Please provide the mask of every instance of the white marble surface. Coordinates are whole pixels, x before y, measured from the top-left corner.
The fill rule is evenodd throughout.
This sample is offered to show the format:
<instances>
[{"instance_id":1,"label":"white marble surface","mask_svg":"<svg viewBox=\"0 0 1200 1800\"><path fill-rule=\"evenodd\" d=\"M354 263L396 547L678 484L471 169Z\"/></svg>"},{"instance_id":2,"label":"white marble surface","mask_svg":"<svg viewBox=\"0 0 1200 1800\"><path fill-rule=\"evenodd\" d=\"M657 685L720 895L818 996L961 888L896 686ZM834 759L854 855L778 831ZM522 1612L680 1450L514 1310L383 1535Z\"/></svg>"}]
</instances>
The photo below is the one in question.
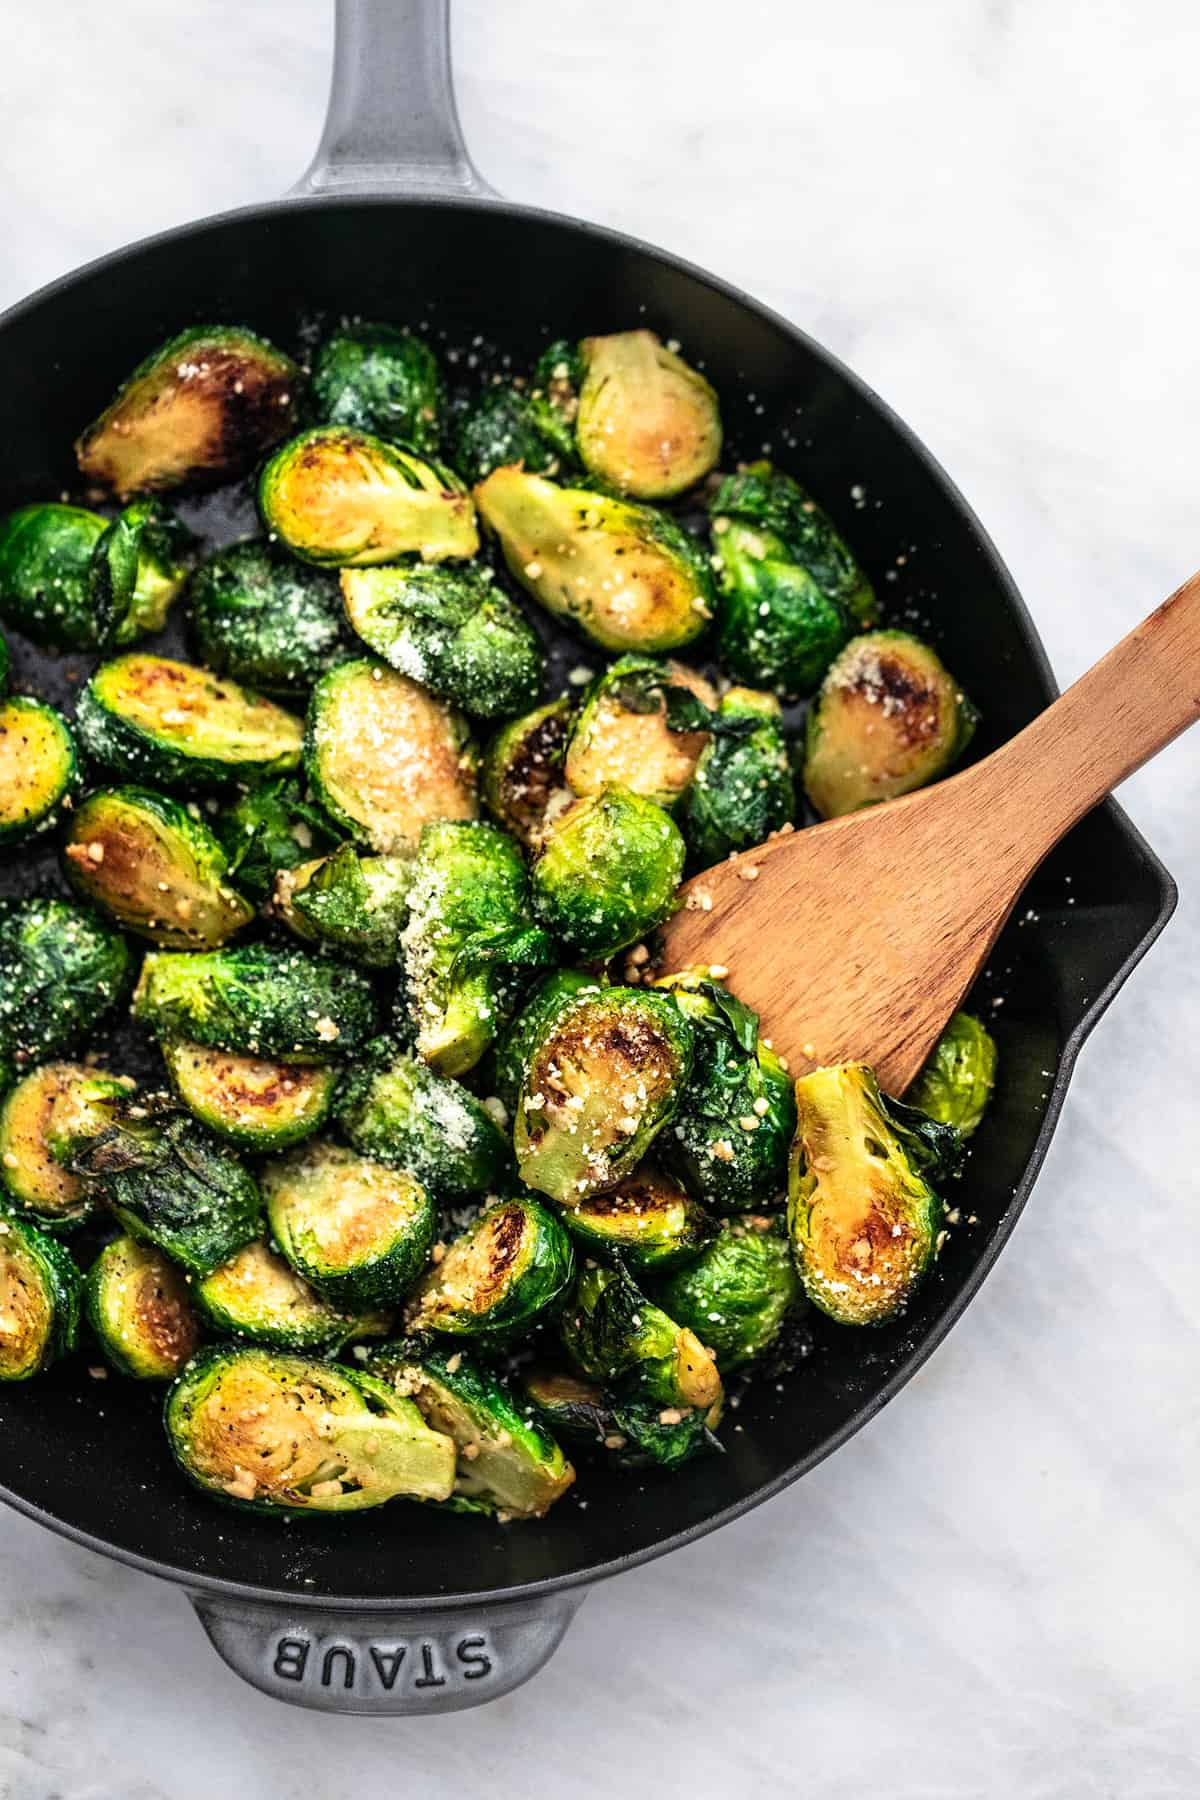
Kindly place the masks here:
<instances>
[{"instance_id":1,"label":"white marble surface","mask_svg":"<svg viewBox=\"0 0 1200 1800\"><path fill-rule=\"evenodd\" d=\"M802 1792L822 1799L1153 1800L1197 1793L1198 1568L1196 1113L1200 732L1129 784L1123 799L1185 889L1177 919L1090 1044L1033 1203L986 1289L925 1371L871 1427L797 1488L713 1539L596 1592L537 1684L473 1716L400 1724L328 1721L284 1710L242 1687L212 1657L179 1594L7 1516L0 1520L0 1796L188 1800L340 1791L523 1794L541 1777L566 1794ZM951 470L992 531L1035 612L1060 678L1074 676L1199 561L1196 320L1200 312L1199 128L1194 100L1200 17L1187 0L865 0L855 7L634 0L459 0L456 29L463 117L477 159L502 192L625 226L734 278L825 339L899 408ZM281 191L307 161L325 94L328 17L322 0L203 0L188 9L145 0L12 6L0 70L0 304L108 247L164 225Z\"/></svg>"}]
</instances>

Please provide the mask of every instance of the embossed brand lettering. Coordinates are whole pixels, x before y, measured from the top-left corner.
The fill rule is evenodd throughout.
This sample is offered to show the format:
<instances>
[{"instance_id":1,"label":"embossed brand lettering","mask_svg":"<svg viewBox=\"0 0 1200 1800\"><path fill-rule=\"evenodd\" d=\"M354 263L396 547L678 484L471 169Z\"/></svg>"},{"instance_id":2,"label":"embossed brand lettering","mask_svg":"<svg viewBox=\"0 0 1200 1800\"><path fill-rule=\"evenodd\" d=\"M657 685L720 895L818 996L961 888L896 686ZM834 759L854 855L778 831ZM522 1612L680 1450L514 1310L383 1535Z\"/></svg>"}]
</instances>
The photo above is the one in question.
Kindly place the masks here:
<instances>
[{"instance_id":1,"label":"embossed brand lettering","mask_svg":"<svg viewBox=\"0 0 1200 1800\"><path fill-rule=\"evenodd\" d=\"M437 1673L435 1669L432 1644L426 1641L421 1644L421 1655L423 1674L415 1679L414 1686L421 1689L446 1685L446 1676Z\"/></svg>"},{"instance_id":2,"label":"embossed brand lettering","mask_svg":"<svg viewBox=\"0 0 1200 1800\"><path fill-rule=\"evenodd\" d=\"M333 1684L333 1671L338 1659L344 1659L342 1687L349 1689L354 1685L356 1662L354 1652L348 1647L335 1645L326 1652L323 1662L321 1674L321 1685L328 1687Z\"/></svg>"},{"instance_id":3,"label":"embossed brand lettering","mask_svg":"<svg viewBox=\"0 0 1200 1800\"><path fill-rule=\"evenodd\" d=\"M370 1656L385 1690L392 1691L406 1655L407 1646L401 1645L390 1652L372 1644L370 1648Z\"/></svg>"},{"instance_id":4,"label":"embossed brand lettering","mask_svg":"<svg viewBox=\"0 0 1200 1800\"><path fill-rule=\"evenodd\" d=\"M273 1672L279 1678L298 1682L303 1680L311 1646L310 1640L293 1637L280 1638L277 1644Z\"/></svg>"},{"instance_id":5,"label":"embossed brand lettering","mask_svg":"<svg viewBox=\"0 0 1200 1800\"><path fill-rule=\"evenodd\" d=\"M479 1679L489 1674L492 1668L491 1658L486 1654L486 1639L480 1635L462 1638L455 1649L458 1659L464 1666L464 1679L471 1680Z\"/></svg>"}]
</instances>

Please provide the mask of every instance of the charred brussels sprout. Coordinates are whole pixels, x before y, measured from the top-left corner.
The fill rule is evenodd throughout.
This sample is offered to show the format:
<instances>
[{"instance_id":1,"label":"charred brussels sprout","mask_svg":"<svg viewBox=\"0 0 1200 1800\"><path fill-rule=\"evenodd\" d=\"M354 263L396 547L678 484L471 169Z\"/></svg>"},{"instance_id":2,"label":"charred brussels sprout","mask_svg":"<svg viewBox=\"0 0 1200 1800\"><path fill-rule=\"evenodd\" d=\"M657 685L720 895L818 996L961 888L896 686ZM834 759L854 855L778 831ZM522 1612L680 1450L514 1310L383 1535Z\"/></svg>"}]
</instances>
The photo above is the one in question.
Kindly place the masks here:
<instances>
[{"instance_id":1,"label":"charred brussels sprout","mask_svg":"<svg viewBox=\"0 0 1200 1800\"><path fill-rule=\"evenodd\" d=\"M778 702L771 695L746 688L731 688L721 700L716 731L699 759L691 786L684 795L677 816L693 860L699 867L708 867L736 851L762 843L773 832L794 821L797 801Z\"/></svg>"},{"instance_id":2,"label":"charred brussels sprout","mask_svg":"<svg viewBox=\"0 0 1200 1800\"><path fill-rule=\"evenodd\" d=\"M352 1337L380 1334L387 1322L377 1317L357 1317L341 1312L324 1299L261 1239L245 1246L195 1285L195 1297L202 1316L218 1334L282 1350L322 1352L335 1349Z\"/></svg>"},{"instance_id":3,"label":"charred brussels sprout","mask_svg":"<svg viewBox=\"0 0 1200 1800\"><path fill-rule=\"evenodd\" d=\"M22 1381L36 1375L76 1346L80 1316L81 1280L72 1258L59 1242L12 1215L0 1213L0 1382Z\"/></svg>"},{"instance_id":4,"label":"charred brussels sprout","mask_svg":"<svg viewBox=\"0 0 1200 1800\"><path fill-rule=\"evenodd\" d=\"M537 634L487 573L473 564L458 568L414 563L384 568L346 570L340 579L347 617L357 635L391 667L479 718L503 718L530 705L540 692L546 658Z\"/></svg>"},{"instance_id":5,"label":"charred brussels sprout","mask_svg":"<svg viewBox=\"0 0 1200 1800\"><path fill-rule=\"evenodd\" d=\"M285 778L254 788L220 811L213 826L226 854L230 878L251 898L261 903L269 897L279 871L297 867L334 846L337 837L331 822L317 805L305 799L299 781Z\"/></svg>"},{"instance_id":6,"label":"charred brussels sprout","mask_svg":"<svg viewBox=\"0 0 1200 1800\"><path fill-rule=\"evenodd\" d=\"M640 330L584 339L580 347L584 370L576 420L578 453L591 476L621 493L648 500L672 498L692 486L715 467L721 452L722 432L716 393L706 380L648 330Z\"/></svg>"},{"instance_id":7,"label":"charred brussels sprout","mask_svg":"<svg viewBox=\"0 0 1200 1800\"><path fill-rule=\"evenodd\" d=\"M192 1305L187 1278L159 1249L123 1235L108 1244L88 1270L84 1282L84 1302L87 1319L109 1364L119 1373L140 1381L170 1381L194 1353L199 1342L199 1325Z\"/></svg>"},{"instance_id":8,"label":"charred brussels sprout","mask_svg":"<svg viewBox=\"0 0 1200 1800\"><path fill-rule=\"evenodd\" d=\"M788 1223L797 1267L808 1298L839 1324L876 1325L888 1322L905 1304L934 1256L943 1207L930 1182L953 1170L960 1134L884 1097L867 1065L853 1063L815 1070L796 1082L797 1125L789 1188Z\"/></svg>"},{"instance_id":9,"label":"charred brussels sprout","mask_svg":"<svg viewBox=\"0 0 1200 1800\"><path fill-rule=\"evenodd\" d=\"M255 908L228 885L226 855L214 834L179 801L141 788L127 787L94 792L72 816L63 851L66 869L74 888L124 928L164 948L216 948L252 921Z\"/></svg>"},{"instance_id":10,"label":"charred brussels sprout","mask_svg":"<svg viewBox=\"0 0 1200 1800\"><path fill-rule=\"evenodd\" d=\"M134 1016L162 1039L184 1038L209 1048L300 1063L325 1063L353 1057L375 1033L376 1009L370 982L360 971L293 951L258 945L209 953L148 953L134 997Z\"/></svg>"},{"instance_id":11,"label":"charred brussels sprout","mask_svg":"<svg viewBox=\"0 0 1200 1800\"><path fill-rule=\"evenodd\" d=\"M111 1121L115 1104L127 1098L131 1083L80 1064L58 1062L41 1065L14 1085L0 1105L0 1184L10 1204L45 1230L71 1230L93 1212L93 1200L82 1182L64 1165L78 1144L100 1133Z\"/></svg>"},{"instance_id":12,"label":"charred brussels sprout","mask_svg":"<svg viewBox=\"0 0 1200 1800\"><path fill-rule=\"evenodd\" d=\"M102 516L80 508L58 503L35 503L13 512L0 523L0 616L35 642L53 648L82 650L98 648L103 640L103 624L94 611L90 578L93 552L109 524Z\"/></svg>"},{"instance_id":13,"label":"charred brussels sprout","mask_svg":"<svg viewBox=\"0 0 1200 1800\"><path fill-rule=\"evenodd\" d=\"M263 697L189 664L135 652L101 664L80 695L76 726L85 749L98 763L131 780L184 789L251 781L296 768L301 758L302 728L299 720Z\"/></svg>"},{"instance_id":14,"label":"charred brussels sprout","mask_svg":"<svg viewBox=\"0 0 1200 1800\"><path fill-rule=\"evenodd\" d=\"M347 662L321 679L310 698L305 745L305 765L315 792L328 812L356 841L380 853L391 854L415 846L424 825L441 819L473 819L477 812L474 747L462 717L407 677L365 660Z\"/></svg>"},{"instance_id":15,"label":"charred brussels sprout","mask_svg":"<svg viewBox=\"0 0 1200 1800\"><path fill-rule=\"evenodd\" d=\"M668 808L690 785L699 762L711 740L707 724L717 704L716 693L705 679L679 663L660 664L645 658L628 656L617 659L589 689L568 739L565 762L566 785L578 796L594 796L611 786L619 786Z\"/></svg>"},{"instance_id":16,"label":"charred brussels sprout","mask_svg":"<svg viewBox=\"0 0 1200 1800\"><path fill-rule=\"evenodd\" d=\"M556 820L531 871L531 887L535 912L545 927L582 959L606 958L643 937L672 911L686 856L683 838L669 815L655 803L623 788L611 787L597 795L577 800Z\"/></svg>"},{"instance_id":17,"label":"charred brussels sprout","mask_svg":"<svg viewBox=\"0 0 1200 1800\"><path fill-rule=\"evenodd\" d=\"M552 945L530 915L527 875L519 851L509 838L488 824L444 823L425 827L414 863L409 920L401 936L408 1004L415 1024L417 1052L439 1073L456 1076L472 1068L512 1014L528 973L553 961Z\"/></svg>"},{"instance_id":18,"label":"charred brussels sprout","mask_svg":"<svg viewBox=\"0 0 1200 1800\"><path fill-rule=\"evenodd\" d=\"M83 475L124 497L134 493L219 485L247 474L263 452L291 430L301 376L292 360L263 339L239 326L198 326L186 330L159 347L137 367L106 410L78 439L75 452Z\"/></svg>"},{"instance_id":19,"label":"charred brussels sprout","mask_svg":"<svg viewBox=\"0 0 1200 1800\"><path fill-rule=\"evenodd\" d=\"M908 633L888 629L854 638L831 666L808 716L804 764L804 785L812 805L822 818L833 818L915 790L943 775L958 759L974 734L978 714L932 649Z\"/></svg>"},{"instance_id":20,"label":"charred brussels sprout","mask_svg":"<svg viewBox=\"0 0 1200 1800\"><path fill-rule=\"evenodd\" d=\"M369 1359L369 1372L415 1403L428 1425L452 1438L458 1455L453 1505L472 1511L497 1512L508 1518L541 1517L574 1481L574 1472L554 1438L530 1417L501 1375L473 1361L465 1351L450 1352L402 1343L382 1345Z\"/></svg>"},{"instance_id":21,"label":"charred brussels sprout","mask_svg":"<svg viewBox=\"0 0 1200 1800\"><path fill-rule=\"evenodd\" d=\"M560 1011L584 989L598 995L604 988L604 983L581 971L559 969L547 975L536 988L508 1027L497 1045L495 1058L494 1079L496 1094L509 1114L514 1112L525 1076L526 1066L538 1043Z\"/></svg>"},{"instance_id":22,"label":"charred brussels sprout","mask_svg":"<svg viewBox=\"0 0 1200 1800\"><path fill-rule=\"evenodd\" d=\"M665 1409L695 1408L705 1414L720 1404L723 1388L715 1361L694 1333L674 1320L648 1299L623 1268L588 1268L580 1276L562 1314L562 1337L569 1356L581 1373L595 1381L616 1385L624 1394L659 1403Z\"/></svg>"},{"instance_id":23,"label":"charred brussels sprout","mask_svg":"<svg viewBox=\"0 0 1200 1800\"><path fill-rule=\"evenodd\" d=\"M711 1350L723 1375L763 1355L775 1345L800 1301L800 1286L786 1233L771 1219L751 1214L723 1222L719 1236L693 1261L670 1276L657 1295L673 1319L694 1331Z\"/></svg>"},{"instance_id":24,"label":"charred brussels sprout","mask_svg":"<svg viewBox=\"0 0 1200 1800\"><path fill-rule=\"evenodd\" d=\"M656 1401L608 1393L598 1384L567 1373L532 1369L523 1375L523 1387L529 1405L546 1426L570 1446L602 1454L617 1467L631 1469L653 1466L674 1469L701 1452L722 1449L713 1432L719 1419L720 1403L703 1411L696 1408L664 1408Z\"/></svg>"},{"instance_id":25,"label":"charred brussels sprout","mask_svg":"<svg viewBox=\"0 0 1200 1800\"><path fill-rule=\"evenodd\" d=\"M571 706L564 697L502 726L486 747L483 759L483 795L489 811L528 851L539 849L554 818L570 804L571 794L564 781L565 748L570 727Z\"/></svg>"},{"instance_id":26,"label":"charred brussels sprout","mask_svg":"<svg viewBox=\"0 0 1200 1800\"><path fill-rule=\"evenodd\" d=\"M550 613L567 619L608 651L662 652L680 647L700 635L714 611L709 563L700 548L674 520L649 508L586 489L565 488L514 467L499 468L475 489L476 504L486 525L496 534L512 576Z\"/></svg>"},{"instance_id":27,"label":"charred brussels sprout","mask_svg":"<svg viewBox=\"0 0 1200 1800\"><path fill-rule=\"evenodd\" d=\"M264 523L294 555L313 564L342 567L388 563L412 552L431 562L474 556L480 546L474 508L463 482L445 466L367 433L340 427L318 427L301 434L277 450L262 472L257 493Z\"/></svg>"},{"instance_id":28,"label":"charred brussels sprout","mask_svg":"<svg viewBox=\"0 0 1200 1800\"><path fill-rule=\"evenodd\" d=\"M486 388L465 413L458 424L455 464L469 481L476 484L501 467L519 465L528 472L550 476L573 469L577 463L572 426L542 386L501 382Z\"/></svg>"},{"instance_id":29,"label":"charred brussels sprout","mask_svg":"<svg viewBox=\"0 0 1200 1800\"><path fill-rule=\"evenodd\" d=\"M381 1039L344 1075L334 1107L337 1123L354 1148L363 1155L406 1170L421 1183L437 1203L448 1206L497 1187L507 1173L511 1159L508 1142L490 1113L462 1085L438 1075L391 1040Z\"/></svg>"},{"instance_id":30,"label":"charred brussels sprout","mask_svg":"<svg viewBox=\"0 0 1200 1800\"><path fill-rule=\"evenodd\" d=\"M262 1176L272 1234L291 1266L332 1303L344 1307L382 1306L400 1301L424 1267L435 1230L435 1207L423 1186L412 1174L371 1160L325 1140L317 1140L265 1165Z\"/></svg>"},{"instance_id":31,"label":"charred brussels sprout","mask_svg":"<svg viewBox=\"0 0 1200 1800\"><path fill-rule=\"evenodd\" d=\"M258 1348L219 1348L202 1352L185 1367L167 1396L167 1436L181 1471L201 1488L258 1511L347 1513L381 1505L397 1497L443 1501L453 1492L456 1456L451 1438L428 1428L414 1404L368 1376L299 1356Z\"/></svg>"},{"instance_id":32,"label":"charred brussels sprout","mask_svg":"<svg viewBox=\"0 0 1200 1800\"><path fill-rule=\"evenodd\" d=\"M322 674L347 655L340 593L334 576L299 564L271 543L253 539L219 551L195 572L189 586L192 630L203 662L213 670L268 693L286 697L307 693Z\"/></svg>"},{"instance_id":33,"label":"charred brussels sprout","mask_svg":"<svg viewBox=\"0 0 1200 1800\"><path fill-rule=\"evenodd\" d=\"M558 1304L573 1279L575 1262L571 1241L559 1220L532 1196L519 1196L493 1205L448 1246L414 1293L407 1311L407 1324L415 1331L475 1337L498 1346L523 1333Z\"/></svg>"},{"instance_id":34,"label":"charred brussels sprout","mask_svg":"<svg viewBox=\"0 0 1200 1800\"><path fill-rule=\"evenodd\" d=\"M282 1063L207 1047L181 1038L163 1043L163 1055L174 1090L188 1111L216 1134L239 1148L255 1152L282 1150L318 1131L330 1112L338 1079L338 1070L328 1067Z\"/></svg>"},{"instance_id":35,"label":"charred brussels sprout","mask_svg":"<svg viewBox=\"0 0 1200 1800\"><path fill-rule=\"evenodd\" d=\"M625 1265L636 1271L663 1271L696 1258L715 1234L716 1225L684 1189L651 1165L644 1165L611 1189L588 1196L564 1212L564 1222L584 1251L604 1261L617 1254Z\"/></svg>"},{"instance_id":36,"label":"charred brussels sprout","mask_svg":"<svg viewBox=\"0 0 1200 1800\"><path fill-rule=\"evenodd\" d=\"M17 1065L50 1058L76 1045L94 1030L107 1010L127 991L131 959L126 941L90 909L55 899L0 900L0 1061L9 1056Z\"/></svg>"},{"instance_id":37,"label":"charred brussels sprout","mask_svg":"<svg viewBox=\"0 0 1200 1800\"><path fill-rule=\"evenodd\" d=\"M566 1206L575 1207L593 1195L615 1187L636 1168L652 1142L673 1117L679 1096L692 1069L693 1030L669 995L621 987L587 987L559 1006L544 1006L528 1047L523 1083L516 1107L514 1142L522 1182Z\"/></svg>"},{"instance_id":38,"label":"charred brussels sprout","mask_svg":"<svg viewBox=\"0 0 1200 1800\"><path fill-rule=\"evenodd\" d=\"M72 805L81 787L75 742L68 724L54 708L26 695L0 699L0 849L9 848L56 826L64 809Z\"/></svg>"},{"instance_id":39,"label":"charred brussels sprout","mask_svg":"<svg viewBox=\"0 0 1200 1800\"><path fill-rule=\"evenodd\" d=\"M126 644L164 627L171 606L186 581L192 536L160 501L151 499L133 502L108 526L93 552L90 576L91 598L102 644Z\"/></svg>"},{"instance_id":40,"label":"charred brussels sprout","mask_svg":"<svg viewBox=\"0 0 1200 1800\"><path fill-rule=\"evenodd\" d=\"M955 1012L905 1098L908 1104L941 1124L954 1126L965 1139L978 1128L989 1103L995 1081L997 1057L996 1043L980 1020L967 1012Z\"/></svg>"},{"instance_id":41,"label":"charred brussels sprout","mask_svg":"<svg viewBox=\"0 0 1200 1800\"><path fill-rule=\"evenodd\" d=\"M423 453L437 452L445 403L444 385L435 354L421 338L386 324L363 324L345 326L322 344L312 364L311 395L316 415L323 424L348 427L406 444Z\"/></svg>"},{"instance_id":42,"label":"charred brussels sprout","mask_svg":"<svg viewBox=\"0 0 1200 1800\"><path fill-rule=\"evenodd\" d=\"M398 962L400 954L399 935L408 917L408 893L411 880L410 859L399 857L360 857L350 845L344 845L329 858L280 873L276 886L276 908L298 934L371 966L386 967Z\"/></svg>"}]
</instances>

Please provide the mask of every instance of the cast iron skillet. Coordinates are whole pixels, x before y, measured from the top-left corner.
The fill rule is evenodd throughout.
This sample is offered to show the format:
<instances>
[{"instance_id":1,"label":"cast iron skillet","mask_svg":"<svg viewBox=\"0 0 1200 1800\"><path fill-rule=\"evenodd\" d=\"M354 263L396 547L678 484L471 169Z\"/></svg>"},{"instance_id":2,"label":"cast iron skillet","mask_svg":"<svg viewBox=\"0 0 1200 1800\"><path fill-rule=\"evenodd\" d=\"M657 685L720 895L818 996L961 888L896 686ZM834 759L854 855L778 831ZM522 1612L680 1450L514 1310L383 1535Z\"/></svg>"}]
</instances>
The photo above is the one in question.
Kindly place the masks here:
<instances>
[{"instance_id":1,"label":"cast iron skillet","mask_svg":"<svg viewBox=\"0 0 1200 1800\"><path fill-rule=\"evenodd\" d=\"M621 1477L594 1470L544 1521L507 1528L415 1507L286 1525L223 1511L186 1488L169 1464L154 1396L88 1380L82 1357L36 1385L3 1393L2 1495L18 1509L96 1550L185 1585L217 1650L244 1678L280 1698L329 1710L399 1714L459 1708L502 1694L530 1676L552 1652L589 1585L708 1532L793 1482L873 1416L920 1366L973 1296L1015 1223L1042 1161L1081 1041L1173 911L1173 882L1113 802L1087 817L1047 863L998 947L976 1003L994 1009L1002 1079L970 1164L963 1206L979 1223L953 1230L933 1275L902 1322L871 1334L815 1325L809 1362L777 1392L770 1381L750 1391L726 1436L727 1453L670 1476ZM770 444L834 512L898 620L912 609L984 713L976 755L1010 736L1053 697L1053 679L1024 607L986 534L936 463L889 409L811 339L723 283L621 235L494 199L473 168L460 137L449 78L447 0L341 0L329 122L316 161L293 198L169 232L99 261L45 289L0 320L0 380L8 427L0 438L0 509L74 484L69 444L148 348L191 321L246 322L289 347L312 316L352 313L425 325L454 345L480 334L526 366L545 339L648 325L702 359L723 400L734 455ZM17 685L62 696L65 667L17 644ZM7 892L56 881L51 855L8 874Z\"/></svg>"}]
</instances>

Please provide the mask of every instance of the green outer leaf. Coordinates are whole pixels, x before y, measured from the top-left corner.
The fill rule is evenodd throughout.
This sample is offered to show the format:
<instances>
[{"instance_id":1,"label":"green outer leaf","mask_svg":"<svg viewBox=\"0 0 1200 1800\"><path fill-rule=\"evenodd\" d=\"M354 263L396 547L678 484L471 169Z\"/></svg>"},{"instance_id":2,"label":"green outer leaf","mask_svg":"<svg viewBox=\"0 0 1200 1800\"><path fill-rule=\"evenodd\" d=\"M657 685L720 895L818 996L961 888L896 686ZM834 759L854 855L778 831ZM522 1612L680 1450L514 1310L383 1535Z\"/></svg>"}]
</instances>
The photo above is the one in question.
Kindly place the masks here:
<instances>
[{"instance_id":1,"label":"green outer leaf","mask_svg":"<svg viewBox=\"0 0 1200 1800\"><path fill-rule=\"evenodd\" d=\"M940 1124L956 1127L965 1139L977 1129L990 1102L996 1074L997 1052L995 1041L978 1018L961 1010L954 1014L906 1096L907 1104Z\"/></svg>"},{"instance_id":2,"label":"green outer leaf","mask_svg":"<svg viewBox=\"0 0 1200 1800\"><path fill-rule=\"evenodd\" d=\"M58 503L36 503L13 512L0 522L0 617L41 646L69 650L94 650L103 644L103 624L94 613L90 590L91 555L107 527L107 521L97 513Z\"/></svg>"},{"instance_id":3,"label":"green outer leaf","mask_svg":"<svg viewBox=\"0 0 1200 1800\"><path fill-rule=\"evenodd\" d=\"M322 343L314 359L311 383L312 404L316 418L326 424L347 426L412 446L420 453L437 452L445 408L445 385L435 354L420 337L386 324L356 324L343 327Z\"/></svg>"},{"instance_id":4,"label":"green outer leaf","mask_svg":"<svg viewBox=\"0 0 1200 1800\"><path fill-rule=\"evenodd\" d=\"M110 523L93 550L89 575L89 593L103 644L129 644L143 634L163 629L171 606L186 581L188 557L195 541L191 533L158 499L135 500Z\"/></svg>"},{"instance_id":5,"label":"green outer leaf","mask_svg":"<svg viewBox=\"0 0 1200 1800\"><path fill-rule=\"evenodd\" d=\"M509 1172L512 1158L508 1141L488 1112L467 1089L451 1079L438 1076L419 1059L407 1054L394 1039L383 1038L368 1047L341 1079L333 1114L346 1137L361 1154L406 1170L419 1180L439 1205L449 1205L495 1189Z\"/></svg>"},{"instance_id":6,"label":"green outer leaf","mask_svg":"<svg viewBox=\"0 0 1200 1800\"><path fill-rule=\"evenodd\" d=\"M597 795L576 802L556 821L531 871L532 904L541 923L581 959L604 959L645 936L672 911L686 856L684 841L670 815L653 802L621 787L608 787Z\"/></svg>"},{"instance_id":7,"label":"green outer leaf","mask_svg":"<svg viewBox=\"0 0 1200 1800\"><path fill-rule=\"evenodd\" d=\"M93 1032L105 1014L126 992L131 972L131 955L124 938L89 908L54 899L0 899L0 1056L7 1054L19 1063L46 1060L77 1045Z\"/></svg>"},{"instance_id":8,"label":"green outer leaf","mask_svg":"<svg viewBox=\"0 0 1200 1800\"><path fill-rule=\"evenodd\" d=\"M376 1007L370 979L357 970L295 951L256 945L208 953L148 953L134 998L133 1015L161 1038L182 1037L208 1047L300 1063L327 1063L351 1058L375 1035Z\"/></svg>"},{"instance_id":9,"label":"green outer leaf","mask_svg":"<svg viewBox=\"0 0 1200 1800\"><path fill-rule=\"evenodd\" d=\"M248 896L260 903L269 898L278 871L292 868L336 846L336 828L318 805L305 799L299 781L285 777L248 790L219 813L213 827L228 856L230 876Z\"/></svg>"},{"instance_id":10,"label":"green outer leaf","mask_svg":"<svg viewBox=\"0 0 1200 1800\"><path fill-rule=\"evenodd\" d=\"M189 584L191 627L203 662L209 667L271 695L295 696L304 695L327 670L350 654L337 578L297 562L276 545L254 538L219 550L195 571Z\"/></svg>"},{"instance_id":11,"label":"green outer leaf","mask_svg":"<svg viewBox=\"0 0 1200 1800\"><path fill-rule=\"evenodd\" d=\"M697 1260L671 1274L657 1291L657 1297L673 1319L694 1331L714 1354L722 1375L759 1357L773 1345L802 1297L787 1238L778 1221L768 1230L735 1218L724 1221L719 1237L702 1250Z\"/></svg>"}]
</instances>

